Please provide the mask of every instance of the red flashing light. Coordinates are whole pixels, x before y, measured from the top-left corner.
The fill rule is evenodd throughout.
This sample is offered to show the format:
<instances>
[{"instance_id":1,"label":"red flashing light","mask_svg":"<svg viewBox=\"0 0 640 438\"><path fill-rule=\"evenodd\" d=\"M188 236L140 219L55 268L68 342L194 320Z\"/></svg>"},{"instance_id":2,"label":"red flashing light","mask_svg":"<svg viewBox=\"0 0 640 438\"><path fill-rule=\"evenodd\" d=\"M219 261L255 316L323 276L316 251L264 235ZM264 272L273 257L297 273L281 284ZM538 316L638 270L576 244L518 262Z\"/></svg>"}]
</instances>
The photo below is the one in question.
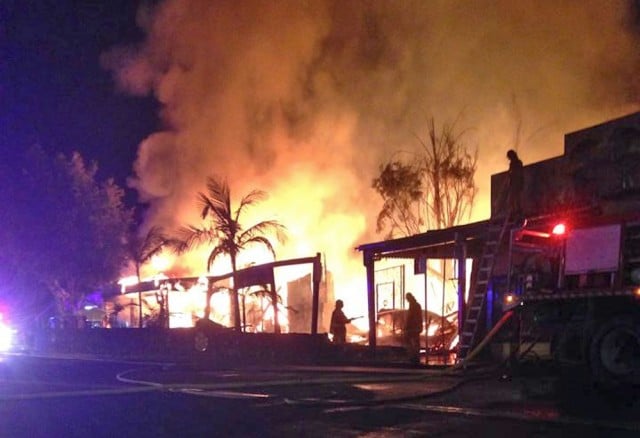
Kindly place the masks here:
<instances>
[{"instance_id":1,"label":"red flashing light","mask_svg":"<svg viewBox=\"0 0 640 438\"><path fill-rule=\"evenodd\" d=\"M565 234L566 232L566 225L563 223L558 223L553 227L552 234L556 236L560 236Z\"/></svg>"}]
</instances>

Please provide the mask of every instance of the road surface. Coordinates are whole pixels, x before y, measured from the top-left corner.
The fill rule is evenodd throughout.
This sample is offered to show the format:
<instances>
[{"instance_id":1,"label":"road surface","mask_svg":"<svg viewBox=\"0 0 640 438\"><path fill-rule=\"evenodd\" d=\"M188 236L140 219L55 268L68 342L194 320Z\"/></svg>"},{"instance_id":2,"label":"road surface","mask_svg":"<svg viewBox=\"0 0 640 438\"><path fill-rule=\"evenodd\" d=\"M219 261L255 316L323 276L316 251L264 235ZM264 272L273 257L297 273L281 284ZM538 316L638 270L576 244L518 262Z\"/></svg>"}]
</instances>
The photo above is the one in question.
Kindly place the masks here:
<instances>
[{"instance_id":1,"label":"road surface","mask_svg":"<svg viewBox=\"0 0 640 438\"><path fill-rule=\"evenodd\" d=\"M579 436L640 437L639 408L634 400L616 400L595 398L579 385L559 392L554 376L505 376L503 370L481 370L461 374L450 370L346 367L251 367L232 369L211 369L164 363L123 362L72 357L35 357L27 355L4 356L0 365L0 437L188 437L211 436L273 437L389 437L402 436L475 437L491 436L544 437Z\"/></svg>"}]
</instances>

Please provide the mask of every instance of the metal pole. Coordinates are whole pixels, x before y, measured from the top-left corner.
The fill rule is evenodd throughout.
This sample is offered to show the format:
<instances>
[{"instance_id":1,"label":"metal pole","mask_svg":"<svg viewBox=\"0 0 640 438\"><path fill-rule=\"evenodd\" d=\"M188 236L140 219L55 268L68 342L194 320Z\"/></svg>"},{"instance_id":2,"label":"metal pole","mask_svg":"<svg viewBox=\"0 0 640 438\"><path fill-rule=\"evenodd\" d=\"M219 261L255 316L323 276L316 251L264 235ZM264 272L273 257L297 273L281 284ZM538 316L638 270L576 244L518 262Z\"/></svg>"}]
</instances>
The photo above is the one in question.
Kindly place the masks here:
<instances>
[{"instance_id":1,"label":"metal pole","mask_svg":"<svg viewBox=\"0 0 640 438\"><path fill-rule=\"evenodd\" d=\"M278 334L281 333L281 329L279 319L278 300L278 296L276 288L275 279L273 278L269 285L270 291L270 295L272 300L274 313L274 332ZM244 328L242 331L244 332Z\"/></svg>"},{"instance_id":2,"label":"metal pole","mask_svg":"<svg viewBox=\"0 0 640 438\"><path fill-rule=\"evenodd\" d=\"M456 245L455 249L457 262L457 274L458 288L457 292L458 298L458 316L459 326L461 329L466 313L466 303L465 299L466 287L466 248L459 235L460 234L456 234ZM462 333L460 329L458 333Z\"/></svg>"},{"instance_id":3,"label":"metal pole","mask_svg":"<svg viewBox=\"0 0 640 438\"><path fill-rule=\"evenodd\" d=\"M169 285L166 290L166 296L165 300L166 308L166 328L170 328L171 327L170 320L170 315L169 300L170 292L172 288Z\"/></svg>"},{"instance_id":4,"label":"metal pole","mask_svg":"<svg viewBox=\"0 0 640 438\"><path fill-rule=\"evenodd\" d=\"M445 307L446 278L446 267L447 269L446 259L443 259L442 274L442 293L441 316L441 324L440 328L441 332L441 337L443 356L443 364L446 364L446 352L444 348L445 339L444 339Z\"/></svg>"},{"instance_id":5,"label":"metal pole","mask_svg":"<svg viewBox=\"0 0 640 438\"><path fill-rule=\"evenodd\" d=\"M511 293L515 291L511 289L512 285L512 278L511 280L512 274L513 245L514 237L514 229L510 229L509 232L508 260L507 287L506 293ZM499 241L496 245L500 245Z\"/></svg>"},{"instance_id":6,"label":"metal pole","mask_svg":"<svg viewBox=\"0 0 640 438\"><path fill-rule=\"evenodd\" d=\"M142 328L142 292L140 289L138 292L139 316L139 324L138 328Z\"/></svg>"},{"instance_id":7,"label":"metal pole","mask_svg":"<svg viewBox=\"0 0 640 438\"><path fill-rule=\"evenodd\" d=\"M369 348L375 355L376 343L376 325L375 302L375 288L374 284L375 280L374 263L374 259L373 255L365 251L363 254L363 261L366 268L367 282L368 313L369 323Z\"/></svg>"},{"instance_id":8,"label":"metal pole","mask_svg":"<svg viewBox=\"0 0 640 438\"><path fill-rule=\"evenodd\" d=\"M456 243L455 249L457 261L457 280L458 314L458 334L462 334L462 329L466 312L466 292L467 288L466 275L466 246L460 235L457 232L455 238Z\"/></svg>"},{"instance_id":9,"label":"metal pole","mask_svg":"<svg viewBox=\"0 0 640 438\"><path fill-rule=\"evenodd\" d=\"M242 306L242 324L243 328L242 331L245 332L246 330L247 325L246 324L246 295L244 292L242 295L242 302L241 300Z\"/></svg>"},{"instance_id":10,"label":"metal pole","mask_svg":"<svg viewBox=\"0 0 640 438\"><path fill-rule=\"evenodd\" d=\"M428 337L429 331L428 293L427 263L427 260L428 259L424 258L424 302L425 310L424 314L425 320L425 328L426 332L425 339L425 365L429 366L429 341ZM422 264L422 258L420 262Z\"/></svg>"},{"instance_id":11,"label":"metal pole","mask_svg":"<svg viewBox=\"0 0 640 438\"><path fill-rule=\"evenodd\" d=\"M318 332L318 325L319 303L319 292L320 282L322 278L322 271L321 254L317 253L314 262L313 260L312 285L312 310L311 333L312 335L316 335Z\"/></svg>"}]
</instances>

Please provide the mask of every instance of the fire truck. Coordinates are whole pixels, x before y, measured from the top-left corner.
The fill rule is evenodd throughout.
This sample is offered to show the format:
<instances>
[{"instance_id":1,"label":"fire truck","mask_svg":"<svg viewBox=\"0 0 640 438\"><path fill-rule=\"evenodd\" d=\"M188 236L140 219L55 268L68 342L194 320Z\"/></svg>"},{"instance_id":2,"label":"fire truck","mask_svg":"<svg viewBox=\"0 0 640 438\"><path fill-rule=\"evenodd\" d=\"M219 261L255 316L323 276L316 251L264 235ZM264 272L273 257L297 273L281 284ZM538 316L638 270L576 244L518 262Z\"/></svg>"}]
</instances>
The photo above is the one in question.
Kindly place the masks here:
<instances>
[{"instance_id":1,"label":"fire truck","mask_svg":"<svg viewBox=\"0 0 640 438\"><path fill-rule=\"evenodd\" d=\"M597 385L608 388L640 384L640 112L566 135L564 155L525 166L525 189L522 196L524 214L520 218L508 217L500 203L502 191L508 177L506 172L492 176L492 212L480 257L475 260L465 317L460 334L459 357L464 360L478 350L490 327L495 329L507 320L501 337L520 347L511 349L511 356L521 354L528 344L545 343L552 358L564 369L577 367L586 370Z\"/></svg>"}]
</instances>

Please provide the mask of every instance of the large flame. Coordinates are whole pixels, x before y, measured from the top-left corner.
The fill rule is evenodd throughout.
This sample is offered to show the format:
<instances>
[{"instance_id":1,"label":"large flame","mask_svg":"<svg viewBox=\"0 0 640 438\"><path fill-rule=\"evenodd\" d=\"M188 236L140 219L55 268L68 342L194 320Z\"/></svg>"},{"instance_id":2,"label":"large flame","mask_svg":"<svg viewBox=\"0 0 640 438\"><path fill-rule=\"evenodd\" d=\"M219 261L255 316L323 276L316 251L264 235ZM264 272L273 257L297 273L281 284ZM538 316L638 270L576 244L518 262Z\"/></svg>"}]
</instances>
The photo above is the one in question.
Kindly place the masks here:
<instances>
[{"instance_id":1,"label":"large flame","mask_svg":"<svg viewBox=\"0 0 640 438\"><path fill-rule=\"evenodd\" d=\"M134 94L152 93L159 100L164 128L141 143L131 183L152 207L149 223L170 228L197 222L196 193L204 189L205 178L212 173L227 177L236 200L254 187L267 191L271 197L244 220L248 223L275 217L289 228L289 243L278 247L278 258L305 257L320 252L325 255L327 268L335 274L336 293L351 314L363 314L366 303L361 257L353 249L357 244L381 239L375 232L375 219L382 203L370 186L380 164L400 150L415 152L430 116L436 117L436 124L457 119L466 145L479 148L479 165L476 179L480 189L474 220L488 216L489 174L506 169L505 150L516 147L525 164L562 153L563 134L635 109L639 87L636 79L640 58L632 3L620 0L603 4L597 0L542 2L532 0L459 2L410 0L401 2L283 1L256 1L165 0L152 9L141 9L138 20L147 37L137 48L115 48L103 57L104 64L115 71L121 89ZM204 272L207 248L171 261L174 272L198 274ZM260 263L250 252L242 263Z\"/></svg>"}]
</instances>

